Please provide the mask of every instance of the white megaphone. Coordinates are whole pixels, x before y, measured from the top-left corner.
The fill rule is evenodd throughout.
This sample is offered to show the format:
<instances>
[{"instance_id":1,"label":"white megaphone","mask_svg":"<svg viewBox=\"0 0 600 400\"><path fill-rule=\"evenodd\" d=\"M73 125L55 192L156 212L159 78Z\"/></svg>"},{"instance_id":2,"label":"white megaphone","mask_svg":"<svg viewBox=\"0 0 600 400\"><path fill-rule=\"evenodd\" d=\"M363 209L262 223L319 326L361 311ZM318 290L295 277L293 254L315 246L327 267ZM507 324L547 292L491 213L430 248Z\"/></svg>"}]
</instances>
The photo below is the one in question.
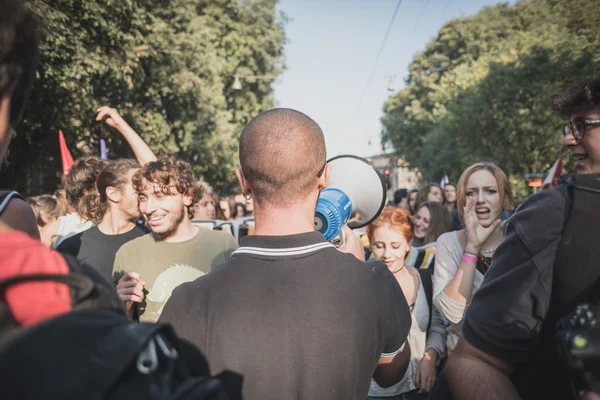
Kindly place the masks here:
<instances>
[{"instance_id":1,"label":"white megaphone","mask_svg":"<svg viewBox=\"0 0 600 400\"><path fill-rule=\"evenodd\" d=\"M328 160L327 164L332 166L327 187L320 192L315 214L315 229L322 233L326 239L339 247L345 243L343 229L346 224L352 229L364 227L376 219L384 208L386 200L386 187L380 174L372 164L365 159L351 155L341 155Z\"/></svg>"}]
</instances>

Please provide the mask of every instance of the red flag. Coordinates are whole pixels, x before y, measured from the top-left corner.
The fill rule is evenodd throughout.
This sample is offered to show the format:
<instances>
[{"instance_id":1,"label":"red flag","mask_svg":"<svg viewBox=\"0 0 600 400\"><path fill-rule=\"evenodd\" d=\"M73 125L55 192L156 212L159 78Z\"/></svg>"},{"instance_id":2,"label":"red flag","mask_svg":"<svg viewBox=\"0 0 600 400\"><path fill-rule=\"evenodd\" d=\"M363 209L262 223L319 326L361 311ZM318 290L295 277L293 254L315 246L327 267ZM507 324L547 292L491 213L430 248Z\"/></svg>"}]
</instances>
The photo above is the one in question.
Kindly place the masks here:
<instances>
[{"instance_id":1,"label":"red flag","mask_svg":"<svg viewBox=\"0 0 600 400\"><path fill-rule=\"evenodd\" d=\"M64 175L68 174L68 173L71 168L73 164L73 159L67 147L62 130L59 130L59 143L61 155L62 165Z\"/></svg>"},{"instance_id":2,"label":"red flag","mask_svg":"<svg viewBox=\"0 0 600 400\"><path fill-rule=\"evenodd\" d=\"M542 185L542 189L548 189L551 187L556 186L558 178L562 175L562 155L560 155L551 168L548 173Z\"/></svg>"}]
</instances>

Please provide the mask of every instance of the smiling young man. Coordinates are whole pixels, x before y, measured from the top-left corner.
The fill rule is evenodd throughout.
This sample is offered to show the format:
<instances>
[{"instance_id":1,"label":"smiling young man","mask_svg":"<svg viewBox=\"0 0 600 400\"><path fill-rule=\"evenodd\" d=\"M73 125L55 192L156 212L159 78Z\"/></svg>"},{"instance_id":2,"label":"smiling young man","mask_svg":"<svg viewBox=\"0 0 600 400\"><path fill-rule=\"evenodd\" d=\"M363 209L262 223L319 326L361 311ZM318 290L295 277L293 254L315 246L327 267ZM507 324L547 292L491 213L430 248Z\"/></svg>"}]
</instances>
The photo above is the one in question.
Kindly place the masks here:
<instances>
[{"instance_id":1,"label":"smiling young man","mask_svg":"<svg viewBox=\"0 0 600 400\"><path fill-rule=\"evenodd\" d=\"M129 315L143 322L156 322L173 289L185 282L191 281L210 272L213 268L227 261L238 245L231 234L219 231L210 231L194 226L191 221L193 196L191 192L196 182L190 165L172 156L162 156L156 161L148 163L133 176L133 184L138 196L140 211L147 223L151 233L126 243L117 253L113 270L113 279L117 285L117 291L121 300L125 302Z\"/></svg>"},{"instance_id":2,"label":"smiling young man","mask_svg":"<svg viewBox=\"0 0 600 400\"><path fill-rule=\"evenodd\" d=\"M569 120L564 132L563 145L570 150L577 172L554 189L540 192L530 198L508 221L505 239L495 252L492 265L467 310L463 325L463 334L444 371L455 399L509 400L514 399L575 399L581 396L572 391L569 372L565 361L559 356L557 342L558 321L568 315L581 302L595 303L600 301L600 270L598 266L600 229L600 184L600 78L571 86L552 96L552 108ZM598 377L597 369L593 376ZM600 382L593 382L598 387Z\"/></svg>"}]
</instances>

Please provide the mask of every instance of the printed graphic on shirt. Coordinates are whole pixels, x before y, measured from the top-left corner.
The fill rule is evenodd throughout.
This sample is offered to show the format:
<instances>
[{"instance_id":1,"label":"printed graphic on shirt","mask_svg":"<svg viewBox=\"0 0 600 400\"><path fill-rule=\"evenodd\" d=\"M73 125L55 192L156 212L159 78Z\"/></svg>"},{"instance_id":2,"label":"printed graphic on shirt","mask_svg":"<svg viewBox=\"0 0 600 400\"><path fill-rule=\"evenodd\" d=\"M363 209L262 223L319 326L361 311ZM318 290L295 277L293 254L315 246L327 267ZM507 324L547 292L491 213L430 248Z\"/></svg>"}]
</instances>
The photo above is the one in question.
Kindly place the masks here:
<instances>
[{"instance_id":1,"label":"printed graphic on shirt","mask_svg":"<svg viewBox=\"0 0 600 400\"><path fill-rule=\"evenodd\" d=\"M167 301L170 297L173 290L181 284L186 282L190 282L204 275L204 272L189 265L181 264L175 264L170 266L164 271L158 275L153 285L149 290L147 296L147 301L154 303L154 309L158 308L158 311L151 311L149 317L154 323L158 320Z\"/></svg>"}]
</instances>

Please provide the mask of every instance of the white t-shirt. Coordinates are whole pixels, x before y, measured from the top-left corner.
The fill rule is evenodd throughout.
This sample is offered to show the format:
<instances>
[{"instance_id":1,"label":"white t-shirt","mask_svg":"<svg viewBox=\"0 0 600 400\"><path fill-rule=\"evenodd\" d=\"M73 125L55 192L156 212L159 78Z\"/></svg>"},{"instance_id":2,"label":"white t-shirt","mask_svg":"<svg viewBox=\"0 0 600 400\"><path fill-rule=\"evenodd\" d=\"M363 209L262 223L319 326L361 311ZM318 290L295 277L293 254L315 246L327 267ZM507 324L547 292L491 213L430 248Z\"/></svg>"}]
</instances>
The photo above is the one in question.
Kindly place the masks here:
<instances>
[{"instance_id":1,"label":"white t-shirt","mask_svg":"<svg viewBox=\"0 0 600 400\"><path fill-rule=\"evenodd\" d=\"M56 249L59 244L64 240L74 235L84 231L95 225L92 221L87 221L82 219L77 213L74 212L58 218L60 225L55 238L52 248Z\"/></svg>"}]
</instances>

